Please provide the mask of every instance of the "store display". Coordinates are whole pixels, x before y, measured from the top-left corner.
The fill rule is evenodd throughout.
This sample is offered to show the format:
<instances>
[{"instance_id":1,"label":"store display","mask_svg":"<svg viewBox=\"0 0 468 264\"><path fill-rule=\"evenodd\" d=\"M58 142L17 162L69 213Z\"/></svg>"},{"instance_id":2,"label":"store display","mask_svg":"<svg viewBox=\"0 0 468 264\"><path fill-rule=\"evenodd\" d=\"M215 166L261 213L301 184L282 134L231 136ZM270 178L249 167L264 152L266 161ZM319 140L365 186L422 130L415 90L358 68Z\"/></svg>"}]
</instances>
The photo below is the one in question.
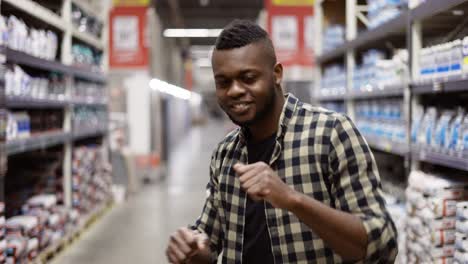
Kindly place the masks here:
<instances>
[{"instance_id":1,"label":"store display","mask_svg":"<svg viewBox=\"0 0 468 264\"><path fill-rule=\"evenodd\" d=\"M111 175L110 166L105 163L102 154L102 148L95 146L82 146L74 150L73 157L73 174L72 178L73 202L73 207L80 211L80 213L86 213L91 211L93 207L108 200L111 194Z\"/></svg>"},{"instance_id":2,"label":"store display","mask_svg":"<svg viewBox=\"0 0 468 264\"><path fill-rule=\"evenodd\" d=\"M81 8L74 3L72 3L72 24L81 32L86 32L91 34L100 39L103 27L103 23L98 19L94 16L91 15L86 12Z\"/></svg>"},{"instance_id":3,"label":"store display","mask_svg":"<svg viewBox=\"0 0 468 264\"><path fill-rule=\"evenodd\" d=\"M323 38L323 52L327 52L330 51L343 44L345 40L345 29L343 25L330 25L324 29Z\"/></svg>"},{"instance_id":4,"label":"store display","mask_svg":"<svg viewBox=\"0 0 468 264\"><path fill-rule=\"evenodd\" d=\"M409 216L406 229L407 237L407 242L408 256L409 263L432 263L451 260L455 254L456 232L459 232L459 227L458 220L460 213L458 201L468 198L468 180L460 175L460 177L455 177L456 175L445 176L425 173L421 171L411 171L408 181L408 187L406 191L407 199L407 211Z\"/></svg>"},{"instance_id":5,"label":"store display","mask_svg":"<svg viewBox=\"0 0 468 264\"><path fill-rule=\"evenodd\" d=\"M419 78L422 80L429 80L439 78L446 78L453 75L460 75L465 64L464 57L466 57L466 53L464 47L464 43L468 42L468 40L462 40L458 39L453 41L437 45L424 48L421 50L419 55L420 71Z\"/></svg>"},{"instance_id":6,"label":"store display","mask_svg":"<svg viewBox=\"0 0 468 264\"><path fill-rule=\"evenodd\" d=\"M346 108L344 103L334 102L325 102L320 105L326 109L334 111L340 113L346 113Z\"/></svg>"},{"instance_id":7,"label":"store display","mask_svg":"<svg viewBox=\"0 0 468 264\"><path fill-rule=\"evenodd\" d=\"M75 83L73 91L73 98L76 99L80 99L84 100L85 99L91 98L95 100L105 101L107 100L107 96L106 92L105 87L104 85L86 81L76 80Z\"/></svg>"},{"instance_id":8,"label":"store display","mask_svg":"<svg viewBox=\"0 0 468 264\"><path fill-rule=\"evenodd\" d=\"M412 132L412 142L421 145L431 146L436 149L441 150L461 151L468 149L465 141L468 134L466 127L468 127L466 119L465 109L459 107L457 111L444 110L440 110L434 107L428 107L424 112L421 106L413 113Z\"/></svg>"},{"instance_id":9,"label":"store display","mask_svg":"<svg viewBox=\"0 0 468 264\"><path fill-rule=\"evenodd\" d=\"M346 75L345 70L343 65L338 64L334 64L324 68L321 83L321 87L320 92L322 95L337 94L345 93L346 89Z\"/></svg>"},{"instance_id":10,"label":"store display","mask_svg":"<svg viewBox=\"0 0 468 264\"><path fill-rule=\"evenodd\" d=\"M93 51L92 48L86 45L77 44L73 44L72 49L73 64L78 66L87 67L101 67L102 59L102 54L98 52Z\"/></svg>"},{"instance_id":11,"label":"store display","mask_svg":"<svg viewBox=\"0 0 468 264\"><path fill-rule=\"evenodd\" d=\"M30 111L8 112L7 131L7 136L6 134L7 141L15 139L27 138L36 133L41 133L60 130L62 129L63 115L61 111L47 110L40 111Z\"/></svg>"},{"instance_id":12,"label":"store display","mask_svg":"<svg viewBox=\"0 0 468 264\"><path fill-rule=\"evenodd\" d=\"M65 99L65 82L62 77L55 73L51 73L40 76L32 76L27 73L18 65L13 65L7 69L5 75L5 92L6 96L13 96L28 99L39 99L61 100Z\"/></svg>"},{"instance_id":13,"label":"store display","mask_svg":"<svg viewBox=\"0 0 468 264\"><path fill-rule=\"evenodd\" d=\"M57 34L49 30L36 29L29 26L23 21L15 16L12 15L7 18L3 16L0 16L0 26L2 41L3 43L7 43L9 48L16 50L21 51L36 57L49 60L55 60L57 56L58 46L58 38Z\"/></svg>"},{"instance_id":14,"label":"store display","mask_svg":"<svg viewBox=\"0 0 468 264\"><path fill-rule=\"evenodd\" d=\"M379 89L381 90L390 87L402 87L404 83L408 58L408 54L407 50L397 50L391 60L386 60L384 52L377 50L370 50L363 53L362 57L363 57L361 65L357 65L353 76L353 89L358 90L366 90Z\"/></svg>"},{"instance_id":15,"label":"store display","mask_svg":"<svg viewBox=\"0 0 468 264\"><path fill-rule=\"evenodd\" d=\"M75 107L74 111L74 115L73 126L76 131L91 130L101 130L105 129L108 121L107 112L105 108L101 107L92 107L85 106L81 107Z\"/></svg>"},{"instance_id":16,"label":"store display","mask_svg":"<svg viewBox=\"0 0 468 264\"><path fill-rule=\"evenodd\" d=\"M367 0L368 12L367 16L369 21L368 26L369 29L373 29L395 18L400 14L402 9L406 8L408 5L408 0Z\"/></svg>"},{"instance_id":17,"label":"store display","mask_svg":"<svg viewBox=\"0 0 468 264\"><path fill-rule=\"evenodd\" d=\"M384 100L360 101L355 104L356 113L356 125L362 134L369 136L380 138L385 138L394 141L404 143L406 139L405 124L403 117L403 101L400 99L382 99Z\"/></svg>"}]
</instances>

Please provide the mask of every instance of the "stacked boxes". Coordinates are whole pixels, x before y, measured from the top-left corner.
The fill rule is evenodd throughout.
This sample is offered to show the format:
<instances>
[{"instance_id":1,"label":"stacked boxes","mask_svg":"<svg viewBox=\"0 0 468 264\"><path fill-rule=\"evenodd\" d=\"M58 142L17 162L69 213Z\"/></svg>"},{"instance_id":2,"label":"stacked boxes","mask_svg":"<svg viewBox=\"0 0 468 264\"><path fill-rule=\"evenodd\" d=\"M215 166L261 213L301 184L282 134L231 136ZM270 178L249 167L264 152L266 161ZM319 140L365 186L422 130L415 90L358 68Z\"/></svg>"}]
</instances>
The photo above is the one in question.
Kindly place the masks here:
<instances>
[{"instance_id":1,"label":"stacked boxes","mask_svg":"<svg viewBox=\"0 0 468 264\"><path fill-rule=\"evenodd\" d=\"M75 149L73 157L73 198L73 207L77 209L82 213L88 213L93 209L95 205L100 204L108 200L110 196L111 186L111 175L110 166L105 163L102 154L102 150L100 147L92 146L83 146Z\"/></svg>"},{"instance_id":2,"label":"stacked boxes","mask_svg":"<svg viewBox=\"0 0 468 264\"><path fill-rule=\"evenodd\" d=\"M467 193L465 189L468 185L467 179L452 177L448 178L438 175L427 174L420 171L414 171L410 173L409 181L409 185L406 191L408 218L406 232L407 237L408 263L445 263L452 260L455 252L455 240L456 212L457 202L465 199Z\"/></svg>"},{"instance_id":3,"label":"stacked boxes","mask_svg":"<svg viewBox=\"0 0 468 264\"><path fill-rule=\"evenodd\" d=\"M461 202L457 204L457 211L456 232L456 236L455 240L456 250L454 256L454 263L461 264L468 262L468 202Z\"/></svg>"}]
</instances>

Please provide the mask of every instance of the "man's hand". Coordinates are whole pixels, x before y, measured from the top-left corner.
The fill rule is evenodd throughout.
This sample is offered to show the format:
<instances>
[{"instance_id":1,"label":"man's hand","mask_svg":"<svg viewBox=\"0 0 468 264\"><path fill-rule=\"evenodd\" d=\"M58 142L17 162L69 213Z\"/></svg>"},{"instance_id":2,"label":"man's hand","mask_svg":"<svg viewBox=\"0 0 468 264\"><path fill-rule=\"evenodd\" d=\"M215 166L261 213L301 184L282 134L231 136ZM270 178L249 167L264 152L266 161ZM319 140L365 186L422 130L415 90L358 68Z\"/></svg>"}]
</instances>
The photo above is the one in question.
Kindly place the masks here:
<instances>
[{"instance_id":1,"label":"man's hand","mask_svg":"<svg viewBox=\"0 0 468 264\"><path fill-rule=\"evenodd\" d=\"M268 202L276 208L289 209L292 203L292 201L296 196L296 191L282 181L276 173L264 162L258 162L252 164L246 165L239 163L235 164L233 168L238 175L241 183L241 186L253 200L257 201L262 199Z\"/></svg>"},{"instance_id":2,"label":"man's hand","mask_svg":"<svg viewBox=\"0 0 468 264\"><path fill-rule=\"evenodd\" d=\"M170 237L169 244L166 250L166 255L169 262L175 264L180 264L185 263L193 257L202 251L208 248L209 241L207 235L189 229L184 227L179 229Z\"/></svg>"}]
</instances>

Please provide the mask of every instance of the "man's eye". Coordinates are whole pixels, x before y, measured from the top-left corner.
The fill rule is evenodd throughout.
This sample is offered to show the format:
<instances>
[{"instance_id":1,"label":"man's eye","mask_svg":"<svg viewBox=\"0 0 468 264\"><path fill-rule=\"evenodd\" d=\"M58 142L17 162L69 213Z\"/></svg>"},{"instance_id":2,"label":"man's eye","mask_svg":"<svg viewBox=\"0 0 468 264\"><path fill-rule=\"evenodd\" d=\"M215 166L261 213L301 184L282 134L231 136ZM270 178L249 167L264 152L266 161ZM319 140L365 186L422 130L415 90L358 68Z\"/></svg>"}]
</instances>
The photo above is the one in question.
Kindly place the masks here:
<instances>
[{"instance_id":1,"label":"man's eye","mask_svg":"<svg viewBox=\"0 0 468 264\"><path fill-rule=\"evenodd\" d=\"M244 76L243 78L243 82L249 84L254 83L256 80L256 76Z\"/></svg>"},{"instance_id":2,"label":"man's eye","mask_svg":"<svg viewBox=\"0 0 468 264\"><path fill-rule=\"evenodd\" d=\"M222 87L227 87L229 85L230 81L226 79L221 79L216 81L217 86Z\"/></svg>"}]
</instances>

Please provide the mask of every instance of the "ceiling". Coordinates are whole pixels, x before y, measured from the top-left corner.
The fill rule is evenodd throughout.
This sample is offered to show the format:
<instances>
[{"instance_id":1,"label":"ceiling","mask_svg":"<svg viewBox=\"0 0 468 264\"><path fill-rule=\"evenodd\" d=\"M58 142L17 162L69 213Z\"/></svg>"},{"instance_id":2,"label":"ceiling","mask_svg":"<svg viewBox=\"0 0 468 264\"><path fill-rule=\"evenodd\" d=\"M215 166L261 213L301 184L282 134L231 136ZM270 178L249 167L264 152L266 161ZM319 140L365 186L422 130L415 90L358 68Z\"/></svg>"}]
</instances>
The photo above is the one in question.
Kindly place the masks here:
<instances>
[{"instance_id":1,"label":"ceiling","mask_svg":"<svg viewBox=\"0 0 468 264\"><path fill-rule=\"evenodd\" d=\"M222 28L234 19L238 18L256 20L263 5L264 0L155 0L154 3L157 12L161 18L165 28ZM214 38L193 38L189 40L191 45L208 45L213 44Z\"/></svg>"}]
</instances>

